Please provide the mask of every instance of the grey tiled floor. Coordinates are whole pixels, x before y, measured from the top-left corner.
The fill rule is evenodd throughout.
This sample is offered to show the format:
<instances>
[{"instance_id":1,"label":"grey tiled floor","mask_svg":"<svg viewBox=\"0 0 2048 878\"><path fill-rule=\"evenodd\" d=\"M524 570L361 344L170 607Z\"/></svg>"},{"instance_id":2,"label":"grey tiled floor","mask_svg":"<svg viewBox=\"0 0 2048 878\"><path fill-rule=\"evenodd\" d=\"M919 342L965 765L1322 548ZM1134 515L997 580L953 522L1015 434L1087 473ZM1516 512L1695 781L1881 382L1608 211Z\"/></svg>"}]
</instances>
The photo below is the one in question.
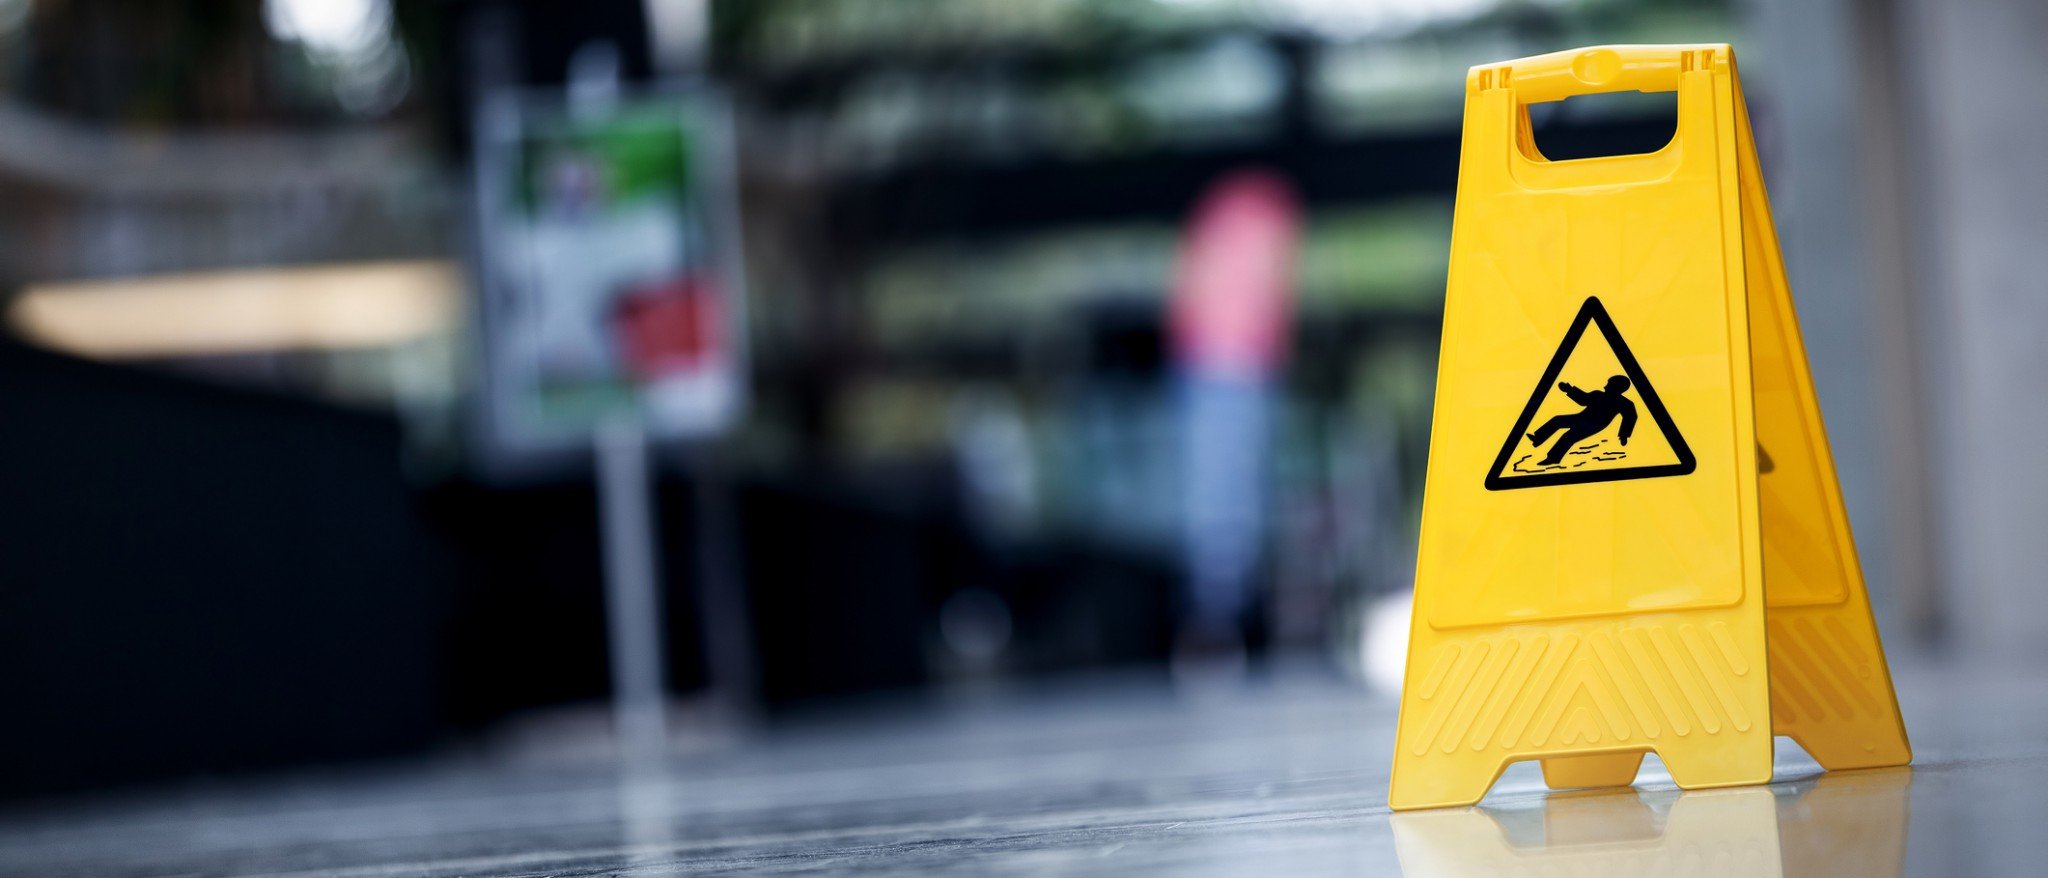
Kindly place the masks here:
<instances>
[{"instance_id":1,"label":"grey tiled floor","mask_svg":"<svg viewBox=\"0 0 2048 878\"><path fill-rule=\"evenodd\" d=\"M1142 678L1071 681L1019 691L881 705L778 724L734 743L679 752L665 769L624 779L604 761L448 757L412 764L75 799L0 808L0 874L55 876L583 876L754 872L910 874L1613 875L2041 875L2048 860L2048 674L1906 666L1900 668L1901 695L1919 758L1914 769L1826 774L1795 752L1780 755L1777 783L1761 788L1681 793L1651 764L1632 792L1546 794L1533 769L1513 768L1481 808L1390 816L1384 802L1394 714L1390 703L1312 673L1284 673L1263 684L1190 696Z\"/></svg>"}]
</instances>

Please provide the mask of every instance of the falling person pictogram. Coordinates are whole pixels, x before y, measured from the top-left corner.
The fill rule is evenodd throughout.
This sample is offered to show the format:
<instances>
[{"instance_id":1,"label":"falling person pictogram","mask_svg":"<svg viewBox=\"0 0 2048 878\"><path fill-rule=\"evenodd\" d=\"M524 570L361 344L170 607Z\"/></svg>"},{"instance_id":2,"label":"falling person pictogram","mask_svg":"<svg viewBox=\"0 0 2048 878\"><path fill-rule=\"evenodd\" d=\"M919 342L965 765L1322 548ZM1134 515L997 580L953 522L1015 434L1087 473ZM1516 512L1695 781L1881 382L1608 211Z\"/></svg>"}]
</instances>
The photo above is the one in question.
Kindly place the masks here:
<instances>
[{"instance_id":1,"label":"falling person pictogram","mask_svg":"<svg viewBox=\"0 0 2048 878\"><path fill-rule=\"evenodd\" d=\"M1695 459L1662 400L1597 297L1587 297L1571 323L1504 440L1484 483L1487 490L1504 490L1683 475L1694 472ZM1588 390L1560 379L1569 373L1582 379L1609 376L1598 389ZM1645 435L1635 433L1640 420L1652 425Z\"/></svg>"},{"instance_id":2,"label":"falling person pictogram","mask_svg":"<svg viewBox=\"0 0 2048 878\"><path fill-rule=\"evenodd\" d=\"M1560 382L1557 387L1582 408L1580 412L1556 415L1527 435L1530 441L1540 448L1551 435L1561 430L1565 433L1539 463L1546 466L1559 464L1568 452L1580 443L1597 435L1618 417L1622 420L1617 437L1622 446L1627 446L1637 420L1636 406L1625 395L1631 384L1626 376L1616 375L1609 378L1603 389L1590 391L1583 390L1567 382Z\"/></svg>"}]
</instances>

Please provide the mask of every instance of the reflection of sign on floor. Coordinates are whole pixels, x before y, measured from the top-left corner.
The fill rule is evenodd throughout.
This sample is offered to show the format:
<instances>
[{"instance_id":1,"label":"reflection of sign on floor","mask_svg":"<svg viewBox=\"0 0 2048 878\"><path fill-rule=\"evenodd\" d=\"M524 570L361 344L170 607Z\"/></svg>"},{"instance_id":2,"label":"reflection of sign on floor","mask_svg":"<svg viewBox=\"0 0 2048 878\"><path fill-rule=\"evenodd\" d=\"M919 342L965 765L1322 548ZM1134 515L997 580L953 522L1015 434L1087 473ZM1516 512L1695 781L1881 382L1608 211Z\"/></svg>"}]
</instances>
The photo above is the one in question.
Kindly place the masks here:
<instances>
[{"instance_id":1,"label":"reflection of sign on floor","mask_svg":"<svg viewBox=\"0 0 2048 878\"><path fill-rule=\"evenodd\" d=\"M1459 808L1392 815L1395 850L1406 878L1486 878L1490 876L1728 876L1899 876L1907 849L1907 799L1913 787L1913 769L1896 767L1892 770L1831 774L1777 787L1689 792L1613 790L1551 794L1538 806Z\"/></svg>"},{"instance_id":2,"label":"reflection of sign on floor","mask_svg":"<svg viewBox=\"0 0 2048 878\"><path fill-rule=\"evenodd\" d=\"M1694 471L1695 458L1599 299L1589 296L1571 324L1485 480L1487 489L1496 490L1681 475ZM1586 342L1587 327L1598 327L1597 342ZM1654 428L1637 433L1638 422L1646 418Z\"/></svg>"},{"instance_id":3,"label":"reflection of sign on floor","mask_svg":"<svg viewBox=\"0 0 2048 878\"><path fill-rule=\"evenodd\" d=\"M1769 789L1754 787L1643 795L1631 791L1570 794L1547 798L1537 813L1478 808L1395 814L1391 820L1397 856L1404 873L1412 878L1476 878L1501 875L1584 876L1648 876L1678 878L1737 875L1759 878L1783 875L1776 800ZM1663 800L1662 814L1648 800Z\"/></svg>"},{"instance_id":4,"label":"reflection of sign on floor","mask_svg":"<svg viewBox=\"0 0 2048 878\"><path fill-rule=\"evenodd\" d=\"M1899 768L1823 776L1773 787L1683 791L1598 791L1550 795L1537 807L1477 808L1393 814L1390 822L1399 863L1408 878L1482 878L1499 875L1588 876L1852 875L1884 878L1901 874L1908 828L1911 769Z\"/></svg>"}]
</instances>

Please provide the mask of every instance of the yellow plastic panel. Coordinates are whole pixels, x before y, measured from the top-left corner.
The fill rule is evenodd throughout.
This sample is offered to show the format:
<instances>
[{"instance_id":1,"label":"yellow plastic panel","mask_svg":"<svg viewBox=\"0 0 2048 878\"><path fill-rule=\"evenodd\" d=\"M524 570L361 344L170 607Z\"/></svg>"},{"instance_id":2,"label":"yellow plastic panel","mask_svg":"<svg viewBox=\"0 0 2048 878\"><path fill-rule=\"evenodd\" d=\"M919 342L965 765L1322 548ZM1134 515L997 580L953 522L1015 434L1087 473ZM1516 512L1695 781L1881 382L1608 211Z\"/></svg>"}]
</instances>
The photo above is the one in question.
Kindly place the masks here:
<instances>
[{"instance_id":1,"label":"yellow plastic panel","mask_svg":"<svg viewBox=\"0 0 2048 878\"><path fill-rule=\"evenodd\" d=\"M1475 803L1510 761L1541 758L1552 786L1628 784L1644 751L1656 751L1682 788L1726 786L1769 780L1773 728L1799 738L1825 766L1900 764L1909 758L1860 579L1779 260L1728 46L1604 46L1473 68L1468 78L1465 129L1417 575L1415 611L1390 802L1397 810ZM1548 162L1526 127L1528 103L1625 88L1676 91L1679 124L1671 142L1655 153ZM1766 575L1773 589L1767 651Z\"/></svg>"}]
</instances>

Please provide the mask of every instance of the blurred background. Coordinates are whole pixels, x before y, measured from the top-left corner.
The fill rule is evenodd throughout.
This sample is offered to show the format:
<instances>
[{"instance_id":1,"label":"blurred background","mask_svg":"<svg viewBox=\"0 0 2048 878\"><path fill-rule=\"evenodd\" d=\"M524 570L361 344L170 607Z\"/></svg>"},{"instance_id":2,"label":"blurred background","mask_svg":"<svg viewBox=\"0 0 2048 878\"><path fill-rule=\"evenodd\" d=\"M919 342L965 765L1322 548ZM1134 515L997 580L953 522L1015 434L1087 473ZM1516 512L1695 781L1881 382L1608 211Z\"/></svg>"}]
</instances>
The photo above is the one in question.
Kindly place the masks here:
<instances>
[{"instance_id":1,"label":"blurred background","mask_svg":"<svg viewBox=\"0 0 2048 878\"><path fill-rule=\"evenodd\" d=\"M1285 661L1373 688L1398 685L1457 165L1464 70L1472 64L1596 43L1729 41L1736 45L1809 350L1880 621L1896 661L2016 662L2047 655L2048 467L2031 446L2048 428L2048 248L2048 91L2048 7L2022 0L600 0L519 3L502 0L0 0L0 705L0 795L25 796L408 754L550 746L606 726L614 686L655 686L675 727L757 730L819 706L878 696L957 699L1012 682L1109 668L1225 688ZM1673 103L1641 95L1542 107L1537 136L1552 157L1653 150L1671 137Z\"/></svg>"}]
</instances>

